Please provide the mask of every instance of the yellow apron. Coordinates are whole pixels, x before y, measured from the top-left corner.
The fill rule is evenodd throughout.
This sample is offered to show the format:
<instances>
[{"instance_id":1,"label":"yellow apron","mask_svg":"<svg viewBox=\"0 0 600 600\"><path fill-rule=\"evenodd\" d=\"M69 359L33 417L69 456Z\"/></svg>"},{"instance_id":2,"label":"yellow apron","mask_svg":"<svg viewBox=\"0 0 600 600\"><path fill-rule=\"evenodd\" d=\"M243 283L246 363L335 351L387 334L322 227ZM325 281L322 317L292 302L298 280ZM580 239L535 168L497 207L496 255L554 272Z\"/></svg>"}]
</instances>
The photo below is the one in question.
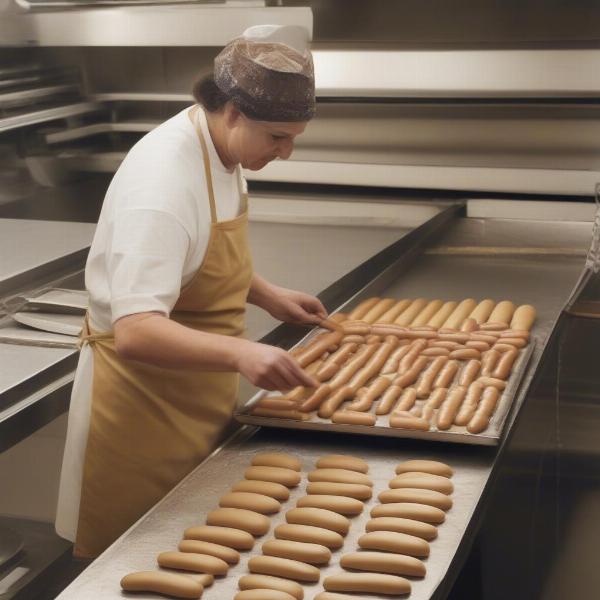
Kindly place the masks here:
<instances>
[{"instance_id":1,"label":"yellow apron","mask_svg":"<svg viewBox=\"0 0 600 600\"><path fill-rule=\"evenodd\" d=\"M238 391L239 374L230 372L199 372L195 370L173 370L121 359L116 353L113 333L94 333L87 326L82 342L91 344L94 358L91 418L84 464L78 525L74 554L79 557L95 557L116 539L210 453L230 420ZM196 129L202 149L212 221L209 242L203 262L191 281L182 291L170 318L195 330L241 337L244 329L245 306L252 276L252 265L247 239L247 197L243 192L240 167L238 173L242 207L241 214L234 220L218 222L207 145L197 120Z\"/></svg>"}]
</instances>

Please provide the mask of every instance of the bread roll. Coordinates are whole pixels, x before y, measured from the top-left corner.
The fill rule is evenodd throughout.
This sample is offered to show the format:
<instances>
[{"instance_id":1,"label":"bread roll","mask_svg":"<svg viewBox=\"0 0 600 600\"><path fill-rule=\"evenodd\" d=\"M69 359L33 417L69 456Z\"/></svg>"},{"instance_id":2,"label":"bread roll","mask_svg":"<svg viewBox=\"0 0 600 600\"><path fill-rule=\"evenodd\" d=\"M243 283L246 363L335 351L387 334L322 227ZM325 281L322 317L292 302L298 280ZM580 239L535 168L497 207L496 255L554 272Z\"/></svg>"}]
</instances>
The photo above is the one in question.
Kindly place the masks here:
<instances>
[{"instance_id":1,"label":"bread roll","mask_svg":"<svg viewBox=\"0 0 600 600\"><path fill-rule=\"evenodd\" d=\"M295 560L263 555L251 557L248 563L249 572L286 578L297 581L318 582L320 578L320 571L317 567Z\"/></svg>"},{"instance_id":2,"label":"bread roll","mask_svg":"<svg viewBox=\"0 0 600 600\"><path fill-rule=\"evenodd\" d=\"M437 524L443 523L445 519L445 514L443 510L429 505L418 504L413 502L395 503L383 504L376 506L371 510L370 515L375 518L382 517L397 517L418 520L422 521L426 523Z\"/></svg>"},{"instance_id":3,"label":"bread roll","mask_svg":"<svg viewBox=\"0 0 600 600\"><path fill-rule=\"evenodd\" d=\"M307 494L314 495L327 495L344 496L357 499L358 500L369 500L372 496L372 487L361 484L335 483L330 482L309 482L306 489Z\"/></svg>"},{"instance_id":4,"label":"bread roll","mask_svg":"<svg viewBox=\"0 0 600 600\"><path fill-rule=\"evenodd\" d=\"M161 594L177 598L190 599L199 599L203 592L203 586L186 575L156 571L145 571L127 574L121 579L120 584L123 590L129 592L145 592Z\"/></svg>"},{"instance_id":5,"label":"bread roll","mask_svg":"<svg viewBox=\"0 0 600 600\"><path fill-rule=\"evenodd\" d=\"M272 514L276 513L280 510L281 505L278 501L271 497L266 495L248 492L232 492L222 496L219 501L219 506L226 508L240 508L249 510L263 514Z\"/></svg>"},{"instance_id":6,"label":"bread roll","mask_svg":"<svg viewBox=\"0 0 600 600\"><path fill-rule=\"evenodd\" d=\"M234 508L219 508L208 513L206 521L208 525L228 527L243 530L255 536L262 536L270 529L270 519L264 515L249 510Z\"/></svg>"},{"instance_id":7,"label":"bread roll","mask_svg":"<svg viewBox=\"0 0 600 600\"><path fill-rule=\"evenodd\" d=\"M417 460L411 460L400 463L396 466L395 471L397 475L408 472L416 472L429 473L450 478L453 476L453 470L446 464L438 461L415 459Z\"/></svg>"},{"instance_id":8,"label":"bread roll","mask_svg":"<svg viewBox=\"0 0 600 600\"><path fill-rule=\"evenodd\" d=\"M324 586L327 591L334 591L394 595L408 594L411 590L411 586L409 581L401 577L393 575L374 573L343 573L325 578L324 582Z\"/></svg>"},{"instance_id":9,"label":"bread roll","mask_svg":"<svg viewBox=\"0 0 600 600\"><path fill-rule=\"evenodd\" d=\"M428 542L420 538L406 534L397 532L381 531L376 531L363 534L358 541L359 547L366 550L376 550L418 557L428 557L430 552L430 547Z\"/></svg>"},{"instance_id":10,"label":"bread roll","mask_svg":"<svg viewBox=\"0 0 600 600\"><path fill-rule=\"evenodd\" d=\"M331 417L331 422L339 424L359 425L368 426L374 426L376 422L376 416L372 414L350 410L338 410L340 411L335 411Z\"/></svg>"},{"instance_id":11,"label":"bread roll","mask_svg":"<svg viewBox=\"0 0 600 600\"><path fill-rule=\"evenodd\" d=\"M350 523L347 518L339 514L329 510L318 508L295 508L287 511L286 516L286 521L291 524L308 525L332 530L342 535L346 535L349 529Z\"/></svg>"},{"instance_id":12,"label":"bread roll","mask_svg":"<svg viewBox=\"0 0 600 600\"><path fill-rule=\"evenodd\" d=\"M158 565L162 567L167 568L204 573L209 573L213 575L222 575L227 573L229 566L225 561L214 556L202 554L197 554L173 551L169 551L158 554L157 561Z\"/></svg>"},{"instance_id":13,"label":"bread roll","mask_svg":"<svg viewBox=\"0 0 600 600\"><path fill-rule=\"evenodd\" d=\"M329 468L350 470L365 474L368 473L369 467L368 463L362 459L354 456L346 455L333 454L331 455L327 455L322 457L317 460L316 465L317 469Z\"/></svg>"},{"instance_id":14,"label":"bread roll","mask_svg":"<svg viewBox=\"0 0 600 600\"><path fill-rule=\"evenodd\" d=\"M240 556L239 552L232 548L223 545L205 541L185 539L178 544L178 551L186 553L203 554L216 557L232 565L239 563Z\"/></svg>"},{"instance_id":15,"label":"bread roll","mask_svg":"<svg viewBox=\"0 0 600 600\"><path fill-rule=\"evenodd\" d=\"M389 487L393 489L402 488L410 488L417 489L419 488L433 490L448 495L453 493L454 487L451 481L446 477L428 473L412 472L407 472L399 475L390 481Z\"/></svg>"},{"instance_id":16,"label":"bread roll","mask_svg":"<svg viewBox=\"0 0 600 600\"><path fill-rule=\"evenodd\" d=\"M240 577L238 584L240 590L267 589L283 591L291 595L297 600L303 600L304 596L304 592L302 586L296 582L282 578L266 575L252 574L248 574Z\"/></svg>"},{"instance_id":17,"label":"bread roll","mask_svg":"<svg viewBox=\"0 0 600 600\"><path fill-rule=\"evenodd\" d=\"M297 471L287 468L267 466L250 466L245 472L245 478L249 480L254 480L279 483L289 488L297 486L300 482L301 476Z\"/></svg>"},{"instance_id":18,"label":"bread roll","mask_svg":"<svg viewBox=\"0 0 600 600\"><path fill-rule=\"evenodd\" d=\"M452 500L445 494L429 489L401 488L385 490L379 494L378 498L383 504L394 503L401 503L405 502L429 505L446 511L452 507Z\"/></svg>"},{"instance_id":19,"label":"bread roll","mask_svg":"<svg viewBox=\"0 0 600 600\"><path fill-rule=\"evenodd\" d=\"M358 320L362 318L371 308L378 304L381 299L377 297L373 297L360 302L348 315L348 320Z\"/></svg>"},{"instance_id":20,"label":"bread roll","mask_svg":"<svg viewBox=\"0 0 600 600\"><path fill-rule=\"evenodd\" d=\"M288 500L290 495L289 489L285 486L279 483L255 480L242 480L234 485L231 490L233 492L246 492L260 494L269 496L281 502L284 502Z\"/></svg>"},{"instance_id":21,"label":"bread roll","mask_svg":"<svg viewBox=\"0 0 600 600\"><path fill-rule=\"evenodd\" d=\"M270 589L254 589L239 592L234 596L234 600L295 600L295 597L283 591Z\"/></svg>"},{"instance_id":22,"label":"bread roll","mask_svg":"<svg viewBox=\"0 0 600 600\"><path fill-rule=\"evenodd\" d=\"M289 524L287 523L276 526L274 531L274 535L276 539L313 543L325 546L331 549L337 549L343 547L343 537L337 532L321 527L297 524Z\"/></svg>"},{"instance_id":23,"label":"bread roll","mask_svg":"<svg viewBox=\"0 0 600 600\"><path fill-rule=\"evenodd\" d=\"M305 542L273 539L268 541L263 544L262 549L263 554L273 556L295 560L306 563L320 565L328 563L331 558L331 553L330 549L323 545Z\"/></svg>"},{"instance_id":24,"label":"bread roll","mask_svg":"<svg viewBox=\"0 0 600 600\"><path fill-rule=\"evenodd\" d=\"M435 539L437 536L437 528L433 525L412 519L397 517L380 517L371 519L366 523L366 532L377 531L390 531L403 533L418 537L428 541Z\"/></svg>"},{"instance_id":25,"label":"bread roll","mask_svg":"<svg viewBox=\"0 0 600 600\"><path fill-rule=\"evenodd\" d=\"M424 563L420 560L412 556L385 552L376 552L366 551L364 552L354 552L346 554L340 559L340 564L343 568L380 573L387 573L397 575L403 575L417 577L424 577L426 573L426 569Z\"/></svg>"},{"instance_id":26,"label":"bread roll","mask_svg":"<svg viewBox=\"0 0 600 600\"><path fill-rule=\"evenodd\" d=\"M261 453L254 456L251 463L254 466L266 466L286 468L296 471L301 471L301 464L300 460L293 456L283 453L272 452L270 453Z\"/></svg>"},{"instance_id":27,"label":"bread roll","mask_svg":"<svg viewBox=\"0 0 600 600\"><path fill-rule=\"evenodd\" d=\"M344 483L357 484L366 485L372 487L374 482L365 474L345 469L334 469L328 468L326 469L316 469L308 474L308 480L311 482L321 482Z\"/></svg>"},{"instance_id":28,"label":"bread roll","mask_svg":"<svg viewBox=\"0 0 600 600\"><path fill-rule=\"evenodd\" d=\"M191 527L185 530L183 538L205 541L223 545L238 550L250 550L254 545L254 537L247 531L235 528L216 526L205 525Z\"/></svg>"},{"instance_id":29,"label":"bread roll","mask_svg":"<svg viewBox=\"0 0 600 600\"><path fill-rule=\"evenodd\" d=\"M310 494L301 498L297 502L297 507L302 508L306 507L323 508L344 515L349 515L354 516L360 514L364 507L363 503L357 499L335 495L330 495Z\"/></svg>"}]
</instances>

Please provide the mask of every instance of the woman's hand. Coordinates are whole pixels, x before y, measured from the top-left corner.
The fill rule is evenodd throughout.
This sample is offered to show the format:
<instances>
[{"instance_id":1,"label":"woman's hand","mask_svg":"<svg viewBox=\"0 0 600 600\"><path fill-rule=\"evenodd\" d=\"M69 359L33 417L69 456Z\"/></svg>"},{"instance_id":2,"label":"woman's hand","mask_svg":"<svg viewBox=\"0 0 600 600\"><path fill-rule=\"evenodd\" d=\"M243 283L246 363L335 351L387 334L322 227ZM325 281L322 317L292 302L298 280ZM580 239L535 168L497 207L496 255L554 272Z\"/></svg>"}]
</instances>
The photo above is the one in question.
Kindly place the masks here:
<instances>
[{"instance_id":1,"label":"woman's hand","mask_svg":"<svg viewBox=\"0 0 600 600\"><path fill-rule=\"evenodd\" d=\"M327 311L319 299L311 295L305 293L276 286L272 286L272 291L270 296L266 298L263 307L267 312L280 321L304 325L317 325L323 320L327 318Z\"/></svg>"},{"instance_id":2,"label":"woman's hand","mask_svg":"<svg viewBox=\"0 0 600 600\"><path fill-rule=\"evenodd\" d=\"M237 364L238 370L244 376L254 385L267 390L277 390L284 391L299 386L317 387L319 382L303 371L296 360L284 350L276 347L255 342L246 342L240 348Z\"/></svg>"},{"instance_id":3,"label":"woman's hand","mask_svg":"<svg viewBox=\"0 0 600 600\"><path fill-rule=\"evenodd\" d=\"M327 318L327 311L319 299L311 295L277 286L254 274L248 298L249 302L262 308L275 318L285 322L307 325L316 325Z\"/></svg>"}]
</instances>

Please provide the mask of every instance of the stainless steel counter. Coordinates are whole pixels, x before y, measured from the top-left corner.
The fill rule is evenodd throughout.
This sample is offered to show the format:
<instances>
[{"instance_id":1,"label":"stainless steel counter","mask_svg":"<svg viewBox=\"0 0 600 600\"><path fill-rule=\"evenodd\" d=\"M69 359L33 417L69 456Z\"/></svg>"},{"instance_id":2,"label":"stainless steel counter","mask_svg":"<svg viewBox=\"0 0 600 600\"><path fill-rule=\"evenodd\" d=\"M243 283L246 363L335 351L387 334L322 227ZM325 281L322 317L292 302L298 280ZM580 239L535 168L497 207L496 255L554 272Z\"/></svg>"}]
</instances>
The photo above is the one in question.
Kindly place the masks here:
<instances>
[{"instance_id":1,"label":"stainless steel counter","mask_svg":"<svg viewBox=\"0 0 600 600\"><path fill-rule=\"evenodd\" d=\"M453 508L448 512L446 522L439 527L439 537L431 543L431 556L426 560L427 576L422 580L413 582L412 600L423 600L430 597L445 574L479 499L492 465L493 455L488 452L466 452L462 448L416 445L379 439L377 444L367 444L352 437L311 432L310 437L297 432L281 433L263 430L252 436L254 429L245 429L238 438L199 467L136 525L100 557L59 596L59 600L90 598L105 600L130 597L120 591L119 580L130 571L156 569L156 555L163 551L175 549L185 528L204 523L205 514L216 507L217 499L241 478L255 453L266 451L288 452L302 459L304 479L278 514L273 517L271 531L257 541L252 554L260 553L261 543L272 537L272 528L283 521L285 511L295 506L296 500L305 494L306 473L313 469L317 458L328 453L351 453L366 459L370 465L370 475L374 481L374 498L367 503L362 515L354 518L343 548L335 552L329 566L323 569L320 584L305 585L305 599L310 600L322 589L323 577L340 571L339 560L343 553L356 550L358 537L362 534L371 509L377 502L376 495L388 487L388 482L394 475L394 466L403 460L426 457L447 462L456 470ZM242 561L203 593L203 600L231 600L236 593L239 577L248 572L247 563L250 553L242 553ZM141 600L156 597L149 594L139 594Z\"/></svg>"},{"instance_id":2,"label":"stainless steel counter","mask_svg":"<svg viewBox=\"0 0 600 600\"><path fill-rule=\"evenodd\" d=\"M86 223L69 223L57 221L43 221L19 219L0 219L0 290L0 295L9 293L16 288L31 283L40 274L68 261L83 262L95 232L95 225Z\"/></svg>"},{"instance_id":3,"label":"stainless steel counter","mask_svg":"<svg viewBox=\"0 0 600 600\"><path fill-rule=\"evenodd\" d=\"M8 344L0 344L0 385L0 408L9 404L23 395L22 390L30 391L33 380L45 376L50 376L60 362L73 355L75 351L71 350L52 348L46 348Z\"/></svg>"},{"instance_id":4,"label":"stainless steel counter","mask_svg":"<svg viewBox=\"0 0 600 600\"><path fill-rule=\"evenodd\" d=\"M275 284L313 294L317 294L361 263L410 231L411 227L373 227L285 224L278 223L250 222L249 233L255 271ZM280 323L262 310L250 304L247 315L247 332L250 339L259 339Z\"/></svg>"},{"instance_id":5,"label":"stainless steel counter","mask_svg":"<svg viewBox=\"0 0 600 600\"><path fill-rule=\"evenodd\" d=\"M420 441L358 438L340 434L261 429L255 436L238 439L215 454L193 472L161 502L119 539L58 597L63 600L91 597L100 600L124 597L119 589L119 578L129 571L154 568L156 555L161 551L174 549L184 529L189 526L203 523L206 513L215 506L216 499L241 477L251 455L257 451L274 450L289 452L302 458L305 470L309 470L318 456L331 452L355 454L369 460L378 491L386 487L396 463L409 458L431 458L446 461L455 468L455 504L432 547L432 553L427 562L428 574L424 581L414 583L411 599L428 599L448 576L447 571L459 548L469 544L463 537L484 493L500 450L487 448L463 448ZM557 230L556 224L485 219L458 219L439 240L439 247L480 245L480 254L422 254L400 277L391 267L348 302L348 307L371 295L460 299L471 296L478 298L490 297L536 304L539 315L534 332L538 341L523 391L527 388L548 336L583 268L584 258L558 252L546 254L538 248L572 247L578 249L587 248L591 233L591 223L571 223L561 230L560 240L551 233ZM205 592L207 600L233 597L239 576L246 571L247 556L224 580ZM506 242L514 247L537 246L533 254L519 257L487 254L483 249L496 247ZM357 518L342 552L354 550L365 519L365 515ZM331 566L324 570L324 575L334 572L341 552L337 552ZM320 585L306 586L308 600L321 589ZM285 508L292 507L294 499L303 494L303 484ZM524 392L518 400L516 409L525 397ZM279 515L273 521L276 525L283 517Z\"/></svg>"},{"instance_id":6,"label":"stainless steel counter","mask_svg":"<svg viewBox=\"0 0 600 600\"><path fill-rule=\"evenodd\" d=\"M358 265L410 231L411 227L386 227L326 226L269 222L251 222L250 241L256 271L276 284L315 294L330 285ZM77 355L75 351L6 344L0 344L0 429L4 439L19 440L67 409L69 396L69 383L73 378ZM0 219L0 256L5 257L0 266L0 296L4 282L9 289L18 280L24 288L39 287L39 278L44 267L68 266L71 262L81 268L96 225L69 222L31 221L16 219ZM259 339L279 323L262 310L249 305L247 319L247 334L250 339ZM239 398L244 401L254 393L254 388L244 380ZM409 224L414 226L415 216L410 204L401 207ZM47 399L43 392L44 387L52 398L52 411L46 411L42 406ZM21 415L19 426L11 427L11 421L25 407L30 415ZM37 406L46 417L41 420L33 416ZM323 252L324 242L336 251L327 254ZM62 287L71 287L69 282Z\"/></svg>"}]
</instances>

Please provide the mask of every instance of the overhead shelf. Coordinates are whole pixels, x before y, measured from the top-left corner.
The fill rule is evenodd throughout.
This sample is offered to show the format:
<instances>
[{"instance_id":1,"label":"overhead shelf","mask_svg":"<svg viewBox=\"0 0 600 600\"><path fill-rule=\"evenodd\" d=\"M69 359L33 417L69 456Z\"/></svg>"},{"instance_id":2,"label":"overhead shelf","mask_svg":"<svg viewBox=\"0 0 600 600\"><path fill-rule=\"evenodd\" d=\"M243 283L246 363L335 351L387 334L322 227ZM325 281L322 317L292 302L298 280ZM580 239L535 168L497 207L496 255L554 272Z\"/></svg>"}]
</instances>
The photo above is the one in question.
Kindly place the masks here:
<instances>
[{"instance_id":1,"label":"overhead shelf","mask_svg":"<svg viewBox=\"0 0 600 600\"><path fill-rule=\"evenodd\" d=\"M58 132L50 133L45 136L46 142L50 144L62 143L76 140L107 133L147 133L159 125L161 121L130 121L128 122L113 122L97 123L65 130Z\"/></svg>"},{"instance_id":2,"label":"overhead shelf","mask_svg":"<svg viewBox=\"0 0 600 600\"><path fill-rule=\"evenodd\" d=\"M60 85L47 86L38 88L24 89L0 94L0 107L5 109L10 107L19 106L36 102L43 102L61 95L70 94L80 94L80 84L62 84Z\"/></svg>"},{"instance_id":3,"label":"overhead shelf","mask_svg":"<svg viewBox=\"0 0 600 600\"><path fill-rule=\"evenodd\" d=\"M67 118L89 113L105 110L105 108L102 104L95 102L80 102L72 104L39 110L22 114L0 118L0 133L10 130L54 120Z\"/></svg>"},{"instance_id":4,"label":"overhead shelf","mask_svg":"<svg viewBox=\"0 0 600 600\"><path fill-rule=\"evenodd\" d=\"M0 21L0 44L6 46L174 46L223 46L250 26L267 23L281 25L299 25L307 28L312 36L313 19L310 7L209 6L196 4L190 5L134 6L110 8L95 8L37 13L4 15Z\"/></svg>"},{"instance_id":5,"label":"overhead shelf","mask_svg":"<svg viewBox=\"0 0 600 600\"><path fill-rule=\"evenodd\" d=\"M318 97L430 98L528 98L597 97L600 93L600 49L520 50L434 50L430 51L362 50L313 50Z\"/></svg>"},{"instance_id":6,"label":"overhead shelf","mask_svg":"<svg viewBox=\"0 0 600 600\"><path fill-rule=\"evenodd\" d=\"M413 165L289 160L285 161L276 160L259 171L245 171L244 176L250 181L280 182L287 183L348 185L401 188L484 191L499 193L519 193L593 196L596 182L600 181L600 170L592 171L568 169L550 169ZM66 168L73 171L98 172L115 172L127 154L122 151L89 153L73 151L65 151L56 156Z\"/></svg>"}]
</instances>

